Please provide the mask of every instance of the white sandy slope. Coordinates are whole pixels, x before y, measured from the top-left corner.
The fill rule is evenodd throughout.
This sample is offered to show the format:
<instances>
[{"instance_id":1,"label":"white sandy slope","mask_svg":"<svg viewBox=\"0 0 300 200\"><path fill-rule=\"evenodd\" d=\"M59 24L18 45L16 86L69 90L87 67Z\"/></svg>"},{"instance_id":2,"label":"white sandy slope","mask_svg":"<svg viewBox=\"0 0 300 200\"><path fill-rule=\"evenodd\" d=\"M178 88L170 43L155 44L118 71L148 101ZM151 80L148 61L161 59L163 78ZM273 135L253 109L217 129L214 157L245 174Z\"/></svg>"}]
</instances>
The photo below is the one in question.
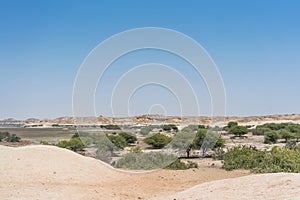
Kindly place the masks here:
<instances>
[{"instance_id":1,"label":"white sandy slope","mask_svg":"<svg viewBox=\"0 0 300 200\"><path fill-rule=\"evenodd\" d=\"M181 171L161 170L155 172L138 174L136 173L127 173L115 170L92 158L88 158L67 150L51 146L29 146L16 148L0 146L0 200L9 200L13 199L24 200L39 199L43 200L52 199L89 199L149 199L154 196L160 199L259 199L300 199L300 178L299 174L271 174L246 176L249 172L227 172L223 170L214 168L201 168L197 170L185 170ZM241 178L229 179L233 177L239 177ZM220 181L209 182L207 181L218 180ZM192 188L190 188L195 185L199 185Z\"/></svg>"},{"instance_id":2,"label":"white sandy slope","mask_svg":"<svg viewBox=\"0 0 300 200\"><path fill-rule=\"evenodd\" d=\"M106 198L112 197L111 194L107 194L103 188L103 184L112 181L112 177L116 180L123 177L124 174L111 169L94 159L81 156L73 152L63 149L51 146L41 146L28 146L16 148L0 146L0 199L86 199L98 199L102 196Z\"/></svg>"},{"instance_id":3,"label":"white sandy slope","mask_svg":"<svg viewBox=\"0 0 300 200\"><path fill-rule=\"evenodd\" d=\"M260 174L228 179L223 180L219 180L201 184L179 193L166 197L154 198L157 200L168 200L166 199L175 200L173 199L179 200L183 199L188 200L196 200L219 199L240 199L250 200L254 199L258 200L275 199L296 200L300 200L300 174L295 174L280 173L276 174Z\"/></svg>"}]
</instances>

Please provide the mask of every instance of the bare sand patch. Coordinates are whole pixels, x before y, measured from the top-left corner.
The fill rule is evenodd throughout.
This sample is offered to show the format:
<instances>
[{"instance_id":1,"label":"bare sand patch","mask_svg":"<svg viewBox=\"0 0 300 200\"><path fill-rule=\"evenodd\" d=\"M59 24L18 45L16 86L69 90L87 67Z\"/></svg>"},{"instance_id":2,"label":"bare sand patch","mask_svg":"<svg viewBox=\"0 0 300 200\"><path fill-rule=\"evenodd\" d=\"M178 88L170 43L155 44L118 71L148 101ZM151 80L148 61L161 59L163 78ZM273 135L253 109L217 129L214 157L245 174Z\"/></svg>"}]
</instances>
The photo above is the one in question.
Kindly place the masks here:
<instances>
[{"instance_id":1,"label":"bare sand patch","mask_svg":"<svg viewBox=\"0 0 300 200\"><path fill-rule=\"evenodd\" d=\"M36 145L16 148L0 146L0 199L148 199L152 197L159 197L174 194L185 190L195 185L210 181L243 176L250 174L246 171L239 171L227 172L224 170L212 167L202 167L195 169L175 171L169 170L161 170L145 173L131 173L119 171L112 168L95 159L82 156L70 151L52 146L46 146Z\"/></svg>"}]
</instances>

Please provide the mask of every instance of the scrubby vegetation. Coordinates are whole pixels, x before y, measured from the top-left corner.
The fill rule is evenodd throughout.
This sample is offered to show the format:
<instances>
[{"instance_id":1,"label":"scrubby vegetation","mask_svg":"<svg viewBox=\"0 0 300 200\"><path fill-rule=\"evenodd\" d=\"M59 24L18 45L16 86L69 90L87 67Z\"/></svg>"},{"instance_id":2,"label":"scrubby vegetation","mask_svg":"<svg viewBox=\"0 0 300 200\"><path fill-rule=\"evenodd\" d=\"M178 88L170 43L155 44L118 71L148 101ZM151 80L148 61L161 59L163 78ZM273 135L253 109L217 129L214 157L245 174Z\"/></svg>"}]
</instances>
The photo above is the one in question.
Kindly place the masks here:
<instances>
[{"instance_id":1,"label":"scrubby vegetation","mask_svg":"<svg viewBox=\"0 0 300 200\"><path fill-rule=\"evenodd\" d=\"M258 173L270 173L285 172L289 172L300 173L300 149L293 150L286 148L277 147L273 147L270 152L264 151L259 150L254 147L241 146L237 146L228 150L228 152L224 154L224 163L223 168L227 170L242 169L248 169Z\"/></svg>"},{"instance_id":2,"label":"scrubby vegetation","mask_svg":"<svg viewBox=\"0 0 300 200\"><path fill-rule=\"evenodd\" d=\"M247 127L235 125L236 126L232 126L229 130L229 133L235 135L235 137L240 137L240 138L246 134L248 133L248 129Z\"/></svg>"},{"instance_id":3,"label":"scrubby vegetation","mask_svg":"<svg viewBox=\"0 0 300 200\"><path fill-rule=\"evenodd\" d=\"M198 168L198 167L197 163L191 161L187 161L187 163L183 162L179 159L176 160L167 166L166 165L165 169L176 170L184 170L192 168Z\"/></svg>"},{"instance_id":4,"label":"scrubby vegetation","mask_svg":"<svg viewBox=\"0 0 300 200\"><path fill-rule=\"evenodd\" d=\"M118 134L119 136L123 137L128 144L132 144L136 142L137 140L137 138L134 134L125 132L122 132Z\"/></svg>"},{"instance_id":5,"label":"scrubby vegetation","mask_svg":"<svg viewBox=\"0 0 300 200\"><path fill-rule=\"evenodd\" d=\"M163 125L162 128L163 130L168 132L172 130L176 132L178 131L178 127L176 125L172 124L165 124L167 125Z\"/></svg>"},{"instance_id":6,"label":"scrubby vegetation","mask_svg":"<svg viewBox=\"0 0 300 200\"><path fill-rule=\"evenodd\" d=\"M121 137L123 136L117 135L107 135L108 139L115 145L119 148L122 149L124 149L128 144L125 139L126 138Z\"/></svg>"},{"instance_id":7,"label":"scrubby vegetation","mask_svg":"<svg viewBox=\"0 0 300 200\"><path fill-rule=\"evenodd\" d=\"M21 138L19 137L15 134L11 134L8 132L0 132L0 143L3 139L3 141L10 142L20 142Z\"/></svg>"},{"instance_id":8,"label":"scrubby vegetation","mask_svg":"<svg viewBox=\"0 0 300 200\"><path fill-rule=\"evenodd\" d=\"M289 140L295 140L298 142L300 138L300 126L299 124L287 123L282 123L278 124L272 123L268 123L266 124L257 126L256 128L251 131L255 135L264 135L265 140L263 141L268 144L272 144L277 143L278 139L283 139L286 144Z\"/></svg>"},{"instance_id":9,"label":"scrubby vegetation","mask_svg":"<svg viewBox=\"0 0 300 200\"><path fill-rule=\"evenodd\" d=\"M219 133L210 130L204 129L199 129L197 132L192 144L192 146L193 148L198 149L202 148L202 155L204 156L207 151L207 150L212 149L220 148L224 147L225 143L224 139L222 137L221 138Z\"/></svg>"},{"instance_id":10,"label":"scrubby vegetation","mask_svg":"<svg viewBox=\"0 0 300 200\"><path fill-rule=\"evenodd\" d=\"M165 135L160 133L157 133L144 139L144 142L150 145L152 145L153 148L162 148L169 144L171 141L173 139Z\"/></svg>"},{"instance_id":11,"label":"scrubby vegetation","mask_svg":"<svg viewBox=\"0 0 300 200\"><path fill-rule=\"evenodd\" d=\"M108 139L115 145L119 148L122 149L123 149L130 144L132 144L136 142L137 140L136 136L134 134L125 132L120 132L122 133L119 133L115 135L107 135Z\"/></svg>"},{"instance_id":12,"label":"scrubby vegetation","mask_svg":"<svg viewBox=\"0 0 300 200\"><path fill-rule=\"evenodd\" d=\"M68 149L76 152L78 151L82 151L84 147L84 145L80 138L79 137L78 133L74 134L70 140L64 140L60 141L57 145L59 147Z\"/></svg>"},{"instance_id":13,"label":"scrubby vegetation","mask_svg":"<svg viewBox=\"0 0 300 200\"><path fill-rule=\"evenodd\" d=\"M141 128L140 133L144 136L148 135L153 129L158 129L162 127L158 125L147 125L149 126L145 126Z\"/></svg>"},{"instance_id":14,"label":"scrubby vegetation","mask_svg":"<svg viewBox=\"0 0 300 200\"><path fill-rule=\"evenodd\" d=\"M120 130L121 129L118 125L110 124L108 125L101 125L101 129L102 128L109 130Z\"/></svg>"},{"instance_id":15,"label":"scrubby vegetation","mask_svg":"<svg viewBox=\"0 0 300 200\"><path fill-rule=\"evenodd\" d=\"M129 169L134 170L148 170L161 168L167 166L175 160L177 159L177 157L171 154L167 154L162 152L158 152L142 153L143 152L135 153L132 152L127 154L123 157L116 161L115 165L113 165L117 168Z\"/></svg>"}]
</instances>

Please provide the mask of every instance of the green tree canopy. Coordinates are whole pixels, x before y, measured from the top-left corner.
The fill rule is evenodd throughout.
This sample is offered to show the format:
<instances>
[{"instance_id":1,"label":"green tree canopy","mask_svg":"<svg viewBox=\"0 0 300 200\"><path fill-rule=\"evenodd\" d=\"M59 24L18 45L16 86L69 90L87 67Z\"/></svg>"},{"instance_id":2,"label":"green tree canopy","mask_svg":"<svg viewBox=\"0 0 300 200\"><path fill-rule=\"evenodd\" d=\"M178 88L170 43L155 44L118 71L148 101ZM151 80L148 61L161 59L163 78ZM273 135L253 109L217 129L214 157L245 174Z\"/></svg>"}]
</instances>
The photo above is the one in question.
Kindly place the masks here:
<instances>
[{"instance_id":1,"label":"green tree canopy","mask_svg":"<svg viewBox=\"0 0 300 200\"><path fill-rule=\"evenodd\" d=\"M229 133L231 134L235 134L233 135L240 137L243 135L247 134L248 132L248 131L247 127L241 126L233 126L233 127L229 129Z\"/></svg>"},{"instance_id":2,"label":"green tree canopy","mask_svg":"<svg viewBox=\"0 0 300 200\"><path fill-rule=\"evenodd\" d=\"M162 148L170 143L172 139L169 137L163 134L157 133L144 139L144 142L150 145L151 145L155 148Z\"/></svg>"}]
</instances>

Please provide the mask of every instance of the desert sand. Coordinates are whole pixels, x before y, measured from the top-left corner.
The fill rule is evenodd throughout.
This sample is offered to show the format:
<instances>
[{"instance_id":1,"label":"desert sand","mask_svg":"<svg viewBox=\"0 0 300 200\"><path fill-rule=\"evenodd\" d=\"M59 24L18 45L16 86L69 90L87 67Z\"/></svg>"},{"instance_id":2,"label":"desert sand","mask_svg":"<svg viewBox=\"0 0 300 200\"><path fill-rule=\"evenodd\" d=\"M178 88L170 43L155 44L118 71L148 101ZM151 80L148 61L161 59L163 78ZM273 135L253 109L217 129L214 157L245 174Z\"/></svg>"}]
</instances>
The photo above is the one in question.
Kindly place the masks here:
<instances>
[{"instance_id":1,"label":"desert sand","mask_svg":"<svg viewBox=\"0 0 300 200\"><path fill-rule=\"evenodd\" d=\"M117 170L110 167L96 159L85 157L70 151L52 146L45 146L37 145L14 148L12 147L0 146L0 199L93 199L175 199L257 199L297 199L300 195L300 175L296 174L278 174L252 175L247 171L241 171L241 170L228 172L214 167L201 167L198 169L192 169L180 171L164 170L159 170L151 172L129 172Z\"/></svg>"}]
</instances>

